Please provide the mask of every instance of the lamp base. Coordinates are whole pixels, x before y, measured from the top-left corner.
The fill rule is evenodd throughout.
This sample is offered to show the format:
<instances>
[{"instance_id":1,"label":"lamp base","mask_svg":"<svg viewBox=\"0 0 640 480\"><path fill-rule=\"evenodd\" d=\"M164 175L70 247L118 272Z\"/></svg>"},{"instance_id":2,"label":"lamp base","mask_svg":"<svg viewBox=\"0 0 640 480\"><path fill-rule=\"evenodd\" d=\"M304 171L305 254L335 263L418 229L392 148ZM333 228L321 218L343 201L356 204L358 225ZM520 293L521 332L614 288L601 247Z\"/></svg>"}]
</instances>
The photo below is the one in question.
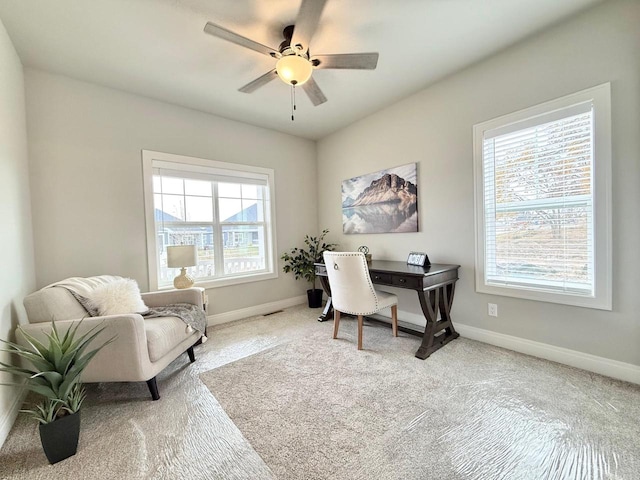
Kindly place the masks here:
<instances>
[{"instance_id":1,"label":"lamp base","mask_svg":"<svg viewBox=\"0 0 640 480\"><path fill-rule=\"evenodd\" d=\"M182 289L189 288L193 286L195 281L194 278L187 274L185 267L182 267L180 274L174 280L174 287L177 289Z\"/></svg>"}]
</instances>

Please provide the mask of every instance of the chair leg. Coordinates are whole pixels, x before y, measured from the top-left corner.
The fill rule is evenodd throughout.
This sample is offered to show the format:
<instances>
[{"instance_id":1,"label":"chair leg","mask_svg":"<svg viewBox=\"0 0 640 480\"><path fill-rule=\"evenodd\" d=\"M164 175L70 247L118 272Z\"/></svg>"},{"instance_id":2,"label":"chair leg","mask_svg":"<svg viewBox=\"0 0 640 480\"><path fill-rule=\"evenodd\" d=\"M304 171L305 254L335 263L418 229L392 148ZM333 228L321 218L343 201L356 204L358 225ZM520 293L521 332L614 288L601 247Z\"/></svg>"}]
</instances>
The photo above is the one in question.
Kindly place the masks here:
<instances>
[{"instance_id":1,"label":"chair leg","mask_svg":"<svg viewBox=\"0 0 640 480\"><path fill-rule=\"evenodd\" d=\"M363 324L363 317L362 315L358 315L358 350L362 350L362 344Z\"/></svg>"},{"instance_id":2,"label":"chair leg","mask_svg":"<svg viewBox=\"0 0 640 480\"><path fill-rule=\"evenodd\" d=\"M157 401L160 397L157 384L156 377L152 378L146 382L152 397L152 400Z\"/></svg>"},{"instance_id":3,"label":"chair leg","mask_svg":"<svg viewBox=\"0 0 640 480\"><path fill-rule=\"evenodd\" d=\"M340 313L338 310L334 309L334 326L333 339L336 339L337 337L340 319Z\"/></svg>"},{"instance_id":4,"label":"chair leg","mask_svg":"<svg viewBox=\"0 0 640 480\"><path fill-rule=\"evenodd\" d=\"M397 321L398 323L397 314L397 305L393 305L391 308L392 316L392 332L394 337L398 337L398 328Z\"/></svg>"},{"instance_id":5,"label":"chair leg","mask_svg":"<svg viewBox=\"0 0 640 480\"><path fill-rule=\"evenodd\" d=\"M187 349L187 352L191 363L194 363L195 361L195 356L193 346L192 346Z\"/></svg>"}]
</instances>

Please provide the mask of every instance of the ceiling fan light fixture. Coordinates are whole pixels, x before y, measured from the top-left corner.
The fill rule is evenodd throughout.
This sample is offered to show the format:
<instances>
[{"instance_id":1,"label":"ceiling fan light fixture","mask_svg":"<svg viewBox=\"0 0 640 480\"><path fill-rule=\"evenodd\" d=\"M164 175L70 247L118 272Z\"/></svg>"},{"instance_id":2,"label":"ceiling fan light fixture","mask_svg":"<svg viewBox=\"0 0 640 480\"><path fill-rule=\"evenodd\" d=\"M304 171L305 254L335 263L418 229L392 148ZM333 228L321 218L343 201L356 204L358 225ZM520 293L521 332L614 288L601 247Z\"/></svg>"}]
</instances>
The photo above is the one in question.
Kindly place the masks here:
<instances>
[{"instance_id":1,"label":"ceiling fan light fixture","mask_svg":"<svg viewBox=\"0 0 640 480\"><path fill-rule=\"evenodd\" d=\"M294 54L281 57L276 64L276 70L279 77L282 81L289 85L303 85L311 76L313 68L310 61L300 56Z\"/></svg>"}]
</instances>

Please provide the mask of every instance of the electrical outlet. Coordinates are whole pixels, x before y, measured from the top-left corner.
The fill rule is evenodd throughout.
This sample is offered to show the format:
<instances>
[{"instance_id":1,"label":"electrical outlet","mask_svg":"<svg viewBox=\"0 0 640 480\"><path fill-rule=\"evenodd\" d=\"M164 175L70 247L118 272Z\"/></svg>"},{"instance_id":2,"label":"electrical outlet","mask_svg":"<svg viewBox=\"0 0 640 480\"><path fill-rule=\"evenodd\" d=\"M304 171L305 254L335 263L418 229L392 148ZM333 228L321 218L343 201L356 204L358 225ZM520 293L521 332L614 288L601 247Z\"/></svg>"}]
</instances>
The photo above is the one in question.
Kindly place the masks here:
<instances>
[{"instance_id":1,"label":"electrical outlet","mask_svg":"<svg viewBox=\"0 0 640 480\"><path fill-rule=\"evenodd\" d=\"M488 314L489 316L498 317L498 308L497 304L488 303Z\"/></svg>"}]
</instances>

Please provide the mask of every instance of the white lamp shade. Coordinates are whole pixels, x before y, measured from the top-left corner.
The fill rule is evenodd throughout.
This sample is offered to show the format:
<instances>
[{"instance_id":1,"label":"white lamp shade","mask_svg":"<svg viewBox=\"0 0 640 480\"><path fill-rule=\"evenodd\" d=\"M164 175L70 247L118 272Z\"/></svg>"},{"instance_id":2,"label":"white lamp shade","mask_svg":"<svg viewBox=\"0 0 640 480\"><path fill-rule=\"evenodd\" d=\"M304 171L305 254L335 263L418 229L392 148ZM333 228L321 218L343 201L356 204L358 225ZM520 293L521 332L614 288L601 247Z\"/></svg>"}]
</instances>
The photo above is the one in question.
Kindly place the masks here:
<instances>
[{"instance_id":1,"label":"white lamp shade","mask_svg":"<svg viewBox=\"0 0 640 480\"><path fill-rule=\"evenodd\" d=\"M169 268L179 268L193 266L197 265L197 250L195 245L180 245L176 246L167 246L167 264Z\"/></svg>"},{"instance_id":2,"label":"white lamp shade","mask_svg":"<svg viewBox=\"0 0 640 480\"><path fill-rule=\"evenodd\" d=\"M303 85L311 76L313 68L311 62L297 55L288 55L280 58L276 65L276 70L278 75L281 80L290 85Z\"/></svg>"}]
</instances>

